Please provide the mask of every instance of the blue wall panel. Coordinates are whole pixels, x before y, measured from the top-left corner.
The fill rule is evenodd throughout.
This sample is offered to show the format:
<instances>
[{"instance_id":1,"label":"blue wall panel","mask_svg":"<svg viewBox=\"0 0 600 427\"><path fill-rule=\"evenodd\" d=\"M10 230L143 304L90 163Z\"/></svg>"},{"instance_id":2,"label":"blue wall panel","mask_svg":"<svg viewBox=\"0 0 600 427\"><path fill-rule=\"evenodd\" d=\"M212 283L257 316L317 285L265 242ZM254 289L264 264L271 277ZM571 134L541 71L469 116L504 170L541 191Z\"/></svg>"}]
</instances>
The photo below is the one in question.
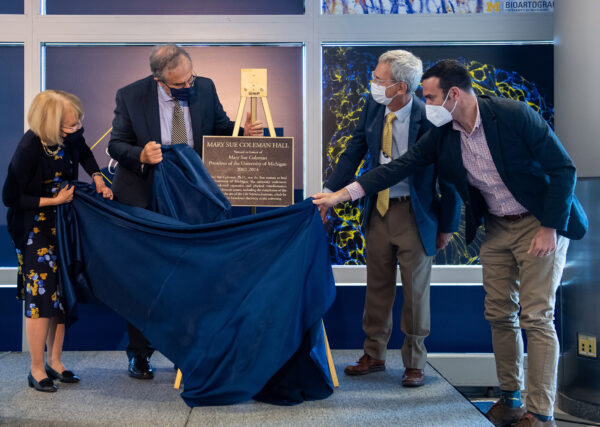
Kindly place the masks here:
<instances>
[{"instance_id":1,"label":"blue wall panel","mask_svg":"<svg viewBox=\"0 0 600 427\"><path fill-rule=\"evenodd\" d=\"M22 347L22 310L23 304L16 299L16 288L0 288L0 323L2 327L0 330L0 352L5 351L20 351Z\"/></svg>"},{"instance_id":2,"label":"blue wall panel","mask_svg":"<svg viewBox=\"0 0 600 427\"><path fill-rule=\"evenodd\" d=\"M2 0L0 3L0 14L24 14L24 0Z\"/></svg>"},{"instance_id":3,"label":"blue wall panel","mask_svg":"<svg viewBox=\"0 0 600 427\"><path fill-rule=\"evenodd\" d=\"M88 351L103 350L124 350L127 344L126 324L125 320L113 311L102 304L80 304L78 307L78 314L79 318L72 326L68 328L63 349L68 350Z\"/></svg>"},{"instance_id":4,"label":"blue wall panel","mask_svg":"<svg viewBox=\"0 0 600 427\"><path fill-rule=\"evenodd\" d=\"M482 286L432 286L431 291L431 334L425 341L429 352L491 352L491 336L489 326L483 315L483 304L484 292ZM359 349L363 347L364 334L362 330L362 318L364 302L365 286L338 286L336 300L324 320L331 347L339 349ZM404 336L400 330L400 318L403 299L402 288L398 287L393 312L394 326L388 348L397 349L401 347Z\"/></svg>"},{"instance_id":5,"label":"blue wall panel","mask_svg":"<svg viewBox=\"0 0 600 427\"><path fill-rule=\"evenodd\" d=\"M24 55L22 46L14 46L0 45L0 94L0 130L0 184L4 184L8 165L18 143L23 134L24 125L23 121L24 113ZM17 261L12 242L6 230L6 207L0 203L0 266L17 266Z\"/></svg>"},{"instance_id":6,"label":"blue wall panel","mask_svg":"<svg viewBox=\"0 0 600 427\"><path fill-rule=\"evenodd\" d=\"M484 292L482 286L433 286L431 290L431 333L426 342L428 352L471 353L492 353L490 328L483 315L483 306ZM78 308L79 320L68 329L64 346L64 350L124 350L127 344L126 323L121 317L102 304L81 304ZM364 301L365 286L338 286L336 300L324 319L330 346L335 349L362 349L364 337L361 325ZM0 323L10 326L0 331L0 351L19 351L21 347L21 339L22 305L16 301L14 288L0 288ZM394 309L394 327L388 348L397 350L401 347L404 336L400 330L400 316L403 297L399 286ZM559 328L560 299L557 300L555 325Z\"/></svg>"}]
</instances>

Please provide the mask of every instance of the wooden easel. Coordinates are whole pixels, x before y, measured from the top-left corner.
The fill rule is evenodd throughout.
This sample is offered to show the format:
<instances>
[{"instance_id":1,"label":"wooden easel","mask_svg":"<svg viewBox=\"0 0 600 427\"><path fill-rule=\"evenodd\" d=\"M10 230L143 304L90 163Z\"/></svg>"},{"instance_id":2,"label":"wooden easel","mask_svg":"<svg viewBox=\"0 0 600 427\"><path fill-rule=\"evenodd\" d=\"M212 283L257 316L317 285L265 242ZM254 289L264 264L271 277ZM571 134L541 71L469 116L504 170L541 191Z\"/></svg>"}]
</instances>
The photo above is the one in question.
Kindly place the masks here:
<instances>
[{"instance_id":1,"label":"wooden easel","mask_svg":"<svg viewBox=\"0 0 600 427\"><path fill-rule=\"evenodd\" d=\"M266 118L269 131L271 137L276 137L275 131L267 98L267 69L241 69L241 98L237 113L233 132L233 136L238 136L245 106L247 98L250 97L251 103L251 120L256 122L257 110L257 102L259 98L261 99Z\"/></svg>"},{"instance_id":2,"label":"wooden easel","mask_svg":"<svg viewBox=\"0 0 600 427\"><path fill-rule=\"evenodd\" d=\"M241 122L247 98L250 97L251 101L251 122L256 121L257 111L257 104L258 98L261 98L271 138L276 136L267 98L267 69L241 69L241 97L234 128L232 136L238 136ZM334 387L338 387L339 383L327 337L324 325L322 322L328 365L332 381ZM174 385L174 389L179 389L181 384L182 372L178 369ZM251 207L251 214L256 214L256 207Z\"/></svg>"}]
</instances>

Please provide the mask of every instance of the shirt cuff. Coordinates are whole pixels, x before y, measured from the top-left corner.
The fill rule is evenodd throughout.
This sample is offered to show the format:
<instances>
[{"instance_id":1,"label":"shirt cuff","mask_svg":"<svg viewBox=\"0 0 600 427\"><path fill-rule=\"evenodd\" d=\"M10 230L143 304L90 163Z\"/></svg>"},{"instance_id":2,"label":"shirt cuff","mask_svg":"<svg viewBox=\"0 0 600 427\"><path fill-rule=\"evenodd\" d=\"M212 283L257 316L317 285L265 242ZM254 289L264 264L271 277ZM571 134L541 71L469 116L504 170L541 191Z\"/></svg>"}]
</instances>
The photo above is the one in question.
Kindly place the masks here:
<instances>
[{"instance_id":1,"label":"shirt cuff","mask_svg":"<svg viewBox=\"0 0 600 427\"><path fill-rule=\"evenodd\" d=\"M354 201L365 196L365 192L361 185L357 182L356 181L346 186L345 188L348 192L350 195L352 201Z\"/></svg>"}]
</instances>

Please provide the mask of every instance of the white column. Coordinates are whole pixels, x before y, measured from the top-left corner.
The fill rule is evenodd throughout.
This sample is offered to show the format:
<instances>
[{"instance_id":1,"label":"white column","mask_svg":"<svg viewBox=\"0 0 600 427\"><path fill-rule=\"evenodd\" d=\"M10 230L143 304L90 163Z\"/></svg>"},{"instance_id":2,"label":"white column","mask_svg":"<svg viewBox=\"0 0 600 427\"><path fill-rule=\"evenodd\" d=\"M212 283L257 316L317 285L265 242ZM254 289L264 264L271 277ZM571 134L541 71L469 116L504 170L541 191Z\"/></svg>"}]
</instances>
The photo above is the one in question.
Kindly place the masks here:
<instances>
[{"instance_id":1,"label":"white column","mask_svg":"<svg viewBox=\"0 0 600 427\"><path fill-rule=\"evenodd\" d=\"M597 19L600 14L600 0L579 0L575 1L557 0L555 4L555 61L555 130L576 165L579 177L600 177L600 135L598 126L600 119L600 50L598 43L600 33Z\"/></svg>"}]
</instances>

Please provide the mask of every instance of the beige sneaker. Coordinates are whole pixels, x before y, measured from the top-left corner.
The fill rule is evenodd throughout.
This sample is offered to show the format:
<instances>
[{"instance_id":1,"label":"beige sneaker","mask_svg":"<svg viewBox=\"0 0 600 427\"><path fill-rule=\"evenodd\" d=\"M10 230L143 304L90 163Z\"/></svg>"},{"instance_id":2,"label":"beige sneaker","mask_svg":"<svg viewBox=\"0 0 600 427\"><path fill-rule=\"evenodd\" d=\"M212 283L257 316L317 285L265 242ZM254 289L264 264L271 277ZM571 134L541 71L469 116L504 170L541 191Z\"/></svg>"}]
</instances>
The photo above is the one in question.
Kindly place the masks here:
<instances>
[{"instance_id":1,"label":"beige sneaker","mask_svg":"<svg viewBox=\"0 0 600 427\"><path fill-rule=\"evenodd\" d=\"M534 416L530 413L525 413L520 419L516 425L515 423L515 427L556 427L557 425L554 419L545 422L540 420Z\"/></svg>"},{"instance_id":2,"label":"beige sneaker","mask_svg":"<svg viewBox=\"0 0 600 427\"><path fill-rule=\"evenodd\" d=\"M524 404L517 408L511 408L505 404L503 399L501 397L489 410L486 414L486 416L496 427L507 427L511 426L515 423L519 422L526 413Z\"/></svg>"}]
</instances>

